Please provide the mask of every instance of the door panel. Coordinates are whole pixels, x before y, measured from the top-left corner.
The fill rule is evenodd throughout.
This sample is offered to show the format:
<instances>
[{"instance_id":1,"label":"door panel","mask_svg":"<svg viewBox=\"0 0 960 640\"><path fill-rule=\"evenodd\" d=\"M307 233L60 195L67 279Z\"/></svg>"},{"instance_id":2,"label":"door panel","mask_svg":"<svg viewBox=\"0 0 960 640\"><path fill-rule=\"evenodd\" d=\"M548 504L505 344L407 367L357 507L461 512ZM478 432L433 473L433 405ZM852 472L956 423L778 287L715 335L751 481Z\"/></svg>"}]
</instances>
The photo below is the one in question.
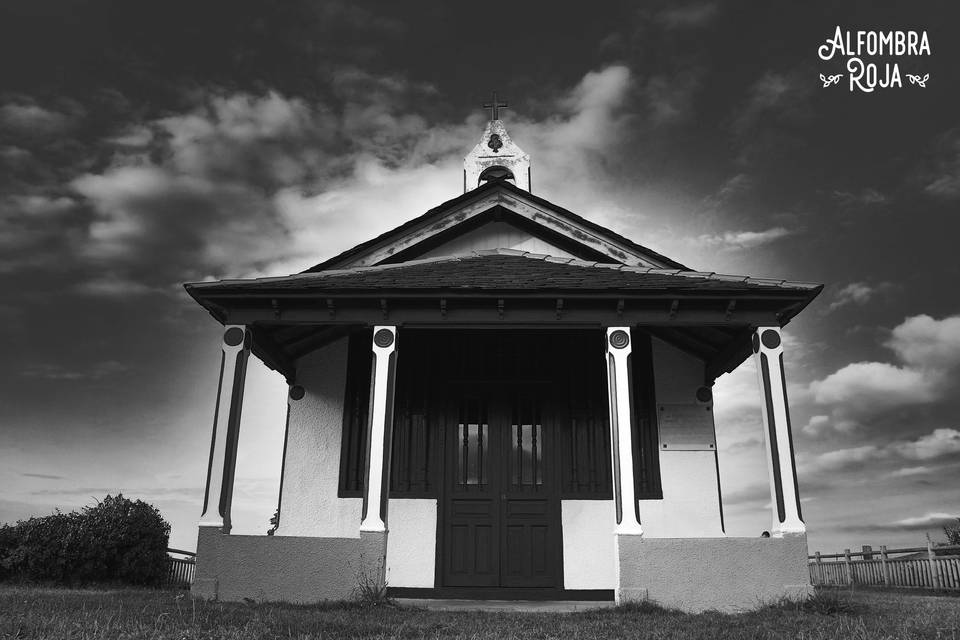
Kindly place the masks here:
<instances>
[{"instance_id":1,"label":"door panel","mask_svg":"<svg viewBox=\"0 0 960 640\"><path fill-rule=\"evenodd\" d=\"M559 485L552 459L555 450L553 421L545 413L548 385L519 389L497 384L479 392L474 388L451 390L445 441L445 529L442 573L444 586L561 587Z\"/></svg>"},{"instance_id":2,"label":"door panel","mask_svg":"<svg viewBox=\"0 0 960 640\"><path fill-rule=\"evenodd\" d=\"M559 504L554 465L549 464L552 459L551 440L555 432L547 413L547 389L543 388L513 389L508 398L509 440L503 443L503 451L507 463L503 479L505 484L501 507L504 521L506 553L501 555L502 585L510 587L558 587L558 577L561 560L559 546Z\"/></svg>"},{"instance_id":3,"label":"door panel","mask_svg":"<svg viewBox=\"0 0 960 640\"><path fill-rule=\"evenodd\" d=\"M499 566L500 546L499 534L500 510L497 484L489 469L496 464L491 455L491 402L488 394L460 394L451 401L447 414L449 418L446 431L445 472L446 483L445 530L443 556L443 581L446 586L499 586Z\"/></svg>"}]
</instances>

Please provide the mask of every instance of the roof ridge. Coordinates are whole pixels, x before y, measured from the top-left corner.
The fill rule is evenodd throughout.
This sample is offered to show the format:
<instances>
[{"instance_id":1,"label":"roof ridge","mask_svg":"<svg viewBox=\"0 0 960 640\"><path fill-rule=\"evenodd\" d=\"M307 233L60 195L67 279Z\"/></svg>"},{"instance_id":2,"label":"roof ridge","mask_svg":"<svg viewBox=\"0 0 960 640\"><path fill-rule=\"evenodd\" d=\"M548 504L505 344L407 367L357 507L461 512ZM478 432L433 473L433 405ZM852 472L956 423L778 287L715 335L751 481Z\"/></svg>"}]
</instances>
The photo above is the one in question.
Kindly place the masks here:
<instances>
[{"instance_id":1,"label":"roof ridge","mask_svg":"<svg viewBox=\"0 0 960 640\"><path fill-rule=\"evenodd\" d=\"M459 206L465 207L474 200L479 201L491 194L495 194L495 201L502 205L510 199L525 198L535 207L541 207L586 227L590 232L622 246L645 260L683 267L679 262L632 240L613 230L508 182L504 181L490 181L472 190L444 202L409 220L366 241L356 245L309 268L304 272L321 272L326 265L345 260L374 247L396 234L411 230L418 225L427 225L430 219Z\"/></svg>"},{"instance_id":2,"label":"roof ridge","mask_svg":"<svg viewBox=\"0 0 960 640\"><path fill-rule=\"evenodd\" d=\"M401 262L313 272L304 272L287 275L248 279L230 279L192 283L190 285L208 286L218 284L225 284L298 280L311 281L344 275L386 271L427 264L435 264L488 258L498 256L540 261L586 269L603 269L625 273L672 276L701 280L748 284L775 288L790 287L808 289L816 289L820 284L775 278L762 278L678 269L670 269L612 263L603 263L575 258L554 256L501 247L497 248L472 250L470 254L438 256Z\"/></svg>"}]
</instances>

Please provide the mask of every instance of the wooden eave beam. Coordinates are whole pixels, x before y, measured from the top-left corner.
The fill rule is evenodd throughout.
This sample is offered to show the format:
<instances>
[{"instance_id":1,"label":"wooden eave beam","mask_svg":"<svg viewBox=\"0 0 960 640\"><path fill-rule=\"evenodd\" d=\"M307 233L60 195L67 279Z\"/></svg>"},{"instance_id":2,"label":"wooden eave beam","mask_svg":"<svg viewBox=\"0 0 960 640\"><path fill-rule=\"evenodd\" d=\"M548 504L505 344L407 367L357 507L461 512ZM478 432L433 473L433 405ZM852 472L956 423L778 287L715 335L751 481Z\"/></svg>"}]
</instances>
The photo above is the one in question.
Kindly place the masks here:
<instances>
[{"instance_id":1,"label":"wooden eave beam","mask_svg":"<svg viewBox=\"0 0 960 640\"><path fill-rule=\"evenodd\" d=\"M396 301L454 299L519 299L528 300L549 299L612 301L616 304L620 300L632 303L646 301L668 301L668 310L674 301L678 301L678 316L688 305L710 300L725 312L731 293L707 291L603 290L547 290L449 289L409 289L390 291L340 290L336 292L289 289L281 293L244 290L240 289L209 290L199 296L203 304L220 305L225 302L256 301L267 306L274 299L284 300L283 311L285 316L287 306L301 300L335 302L338 307L353 300ZM737 296L739 303L761 302L781 302L780 312L793 311L806 301L806 296L793 290L756 290L756 293L744 293Z\"/></svg>"},{"instance_id":2,"label":"wooden eave beam","mask_svg":"<svg viewBox=\"0 0 960 640\"><path fill-rule=\"evenodd\" d=\"M442 322L450 324L478 324L507 322L613 326L618 324L637 325L670 325L676 327L709 325L722 326L738 326L776 324L776 309L761 309L740 313L736 321L726 320L723 308L689 308L682 314L671 320L667 308L625 309L620 313L611 305L585 307L566 304L558 318L555 300L553 305L523 306L505 304L501 307L494 301L483 307L449 305L444 316L438 306L394 307L389 312L391 324L432 324ZM383 322L383 311L377 306L354 306L341 308L332 320L326 310L318 307L300 306L286 308L281 322L285 324L348 325L360 324L370 326ZM230 309L227 315L227 322L241 324L276 323L271 310L253 307L238 307Z\"/></svg>"}]
</instances>

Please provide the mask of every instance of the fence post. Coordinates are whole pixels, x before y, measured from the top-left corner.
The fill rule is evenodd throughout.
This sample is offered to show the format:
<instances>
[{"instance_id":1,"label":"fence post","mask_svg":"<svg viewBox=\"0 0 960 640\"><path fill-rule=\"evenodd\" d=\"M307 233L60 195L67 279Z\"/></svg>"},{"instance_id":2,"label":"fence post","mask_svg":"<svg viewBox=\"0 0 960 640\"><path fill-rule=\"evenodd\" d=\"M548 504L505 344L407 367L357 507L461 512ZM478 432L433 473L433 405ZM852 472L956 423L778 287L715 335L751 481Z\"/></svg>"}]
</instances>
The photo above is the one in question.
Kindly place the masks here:
<instances>
[{"instance_id":1,"label":"fence post","mask_svg":"<svg viewBox=\"0 0 960 640\"><path fill-rule=\"evenodd\" d=\"M935 589L935 590L940 588L940 582L937 570L936 556L933 549L933 545L932 541L928 539L927 544L927 549L929 568L931 579L931 588Z\"/></svg>"},{"instance_id":2,"label":"fence post","mask_svg":"<svg viewBox=\"0 0 960 640\"><path fill-rule=\"evenodd\" d=\"M853 585L853 578L852 573L850 549L848 548L844 550L844 559L846 578L848 587Z\"/></svg>"},{"instance_id":3,"label":"fence post","mask_svg":"<svg viewBox=\"0 0 960 640\"><path fill-rule=\"evenodd\" d=\"M890 583L889 568L887 563L888 557L887 549L886 545L881 545L881 561L883 580L883 584L888 587Z\"/></svg>"},{"instance_id":4,"label":"fence post","mask_svg":"<svg viewBox=\"0 0 960 640\"><path fill-rule=\"evenodd\" d=\"M821 555L820 551L816 551L815 555L816 559L816 563L817 571L816 571L818 583L820 585L827 584L824 576Z\"/></svg>"}]
</instances>

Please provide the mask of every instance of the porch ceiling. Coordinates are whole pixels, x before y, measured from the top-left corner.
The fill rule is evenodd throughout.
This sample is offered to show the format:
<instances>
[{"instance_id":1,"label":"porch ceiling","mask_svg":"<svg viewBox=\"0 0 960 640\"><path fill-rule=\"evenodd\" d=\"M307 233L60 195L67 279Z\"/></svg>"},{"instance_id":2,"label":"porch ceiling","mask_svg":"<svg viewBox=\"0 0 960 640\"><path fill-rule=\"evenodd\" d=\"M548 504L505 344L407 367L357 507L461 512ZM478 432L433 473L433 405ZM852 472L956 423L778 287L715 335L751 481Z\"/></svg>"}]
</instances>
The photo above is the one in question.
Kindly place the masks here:
<instances>
[{"instance_id":1,"label":"porch ceiling","mask_svg":"<svg viewBox=\"0 0 960 640\"><path fill-rule=\"evenodd\" d=\"M784 326L822 290L821 285L670 269L657 269L556 258L508 250L490 250L467 255L281 277L187 284L185 289L221 323L252 326L255 355L293 381L298 359L358 328L387 323L404 327L458 328L597 328L605 326L636 326L707 363L707 382L739 365L750 353L750 332L756 326Z\"/></svg>"},{"instance_id":2,"label":"porch ceiling","mask_svg":"<svg viewBox=\"0 0 960 640\"><path fill-rule=\"evenodd\" d=\"M250 324L253 336L252 352L269 367L281 373L291 383L295 380L298 361L310 353L355 332L369 328L372 324L304 324L258 323ZM639 329L703 361L707 366L705 383L710 384L716 377L737 367L751 352L751 327L740 325L727 327L634 325ZM495 325L459 324L432 325L404 324L409 328L426 328L442 331L484 328L492 330L505 330L535 327L542 330L568 330L572 328L600 331L601 326L598 322L590 325L572 325L563 323L539 325L504 323Z\"/></svg>"}]
</instances>

